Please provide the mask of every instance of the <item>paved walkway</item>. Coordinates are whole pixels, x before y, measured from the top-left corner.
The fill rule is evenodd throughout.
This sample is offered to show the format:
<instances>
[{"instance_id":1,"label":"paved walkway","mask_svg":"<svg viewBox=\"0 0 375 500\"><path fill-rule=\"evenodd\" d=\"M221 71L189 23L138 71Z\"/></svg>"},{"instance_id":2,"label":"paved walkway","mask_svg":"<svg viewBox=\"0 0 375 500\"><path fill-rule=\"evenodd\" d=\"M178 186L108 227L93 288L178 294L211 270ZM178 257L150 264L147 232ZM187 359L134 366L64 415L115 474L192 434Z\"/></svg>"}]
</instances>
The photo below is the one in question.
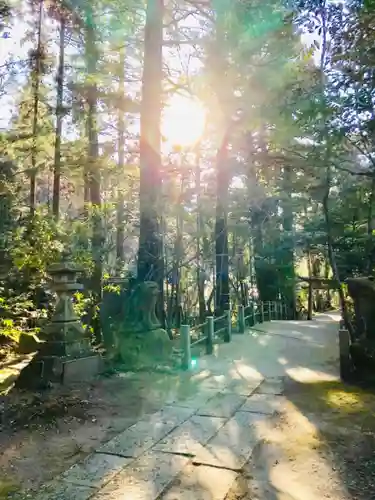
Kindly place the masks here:
<instances>
[{"instance_id":1,"label":"paved walkway","mask_svg":"<svg viewBox=\"0 0 375 500\"><path fill-rule=\"evenodd\" d=\"M234 335L232 343L217 346L214 355L200 358L193 374L181 376L185 395L188 384L191 396L181 399L177 393L161 410L144 418L99 448L81 463L75 465L42 490L35 500L224 500L228 491L262 436L262 426L282 403L282 382L285 375L304 382L320 376L325 379L337 377L337 315L322 315L312 322L276 321L259 325L243 335Z\"/></svg>"}]
</instances>

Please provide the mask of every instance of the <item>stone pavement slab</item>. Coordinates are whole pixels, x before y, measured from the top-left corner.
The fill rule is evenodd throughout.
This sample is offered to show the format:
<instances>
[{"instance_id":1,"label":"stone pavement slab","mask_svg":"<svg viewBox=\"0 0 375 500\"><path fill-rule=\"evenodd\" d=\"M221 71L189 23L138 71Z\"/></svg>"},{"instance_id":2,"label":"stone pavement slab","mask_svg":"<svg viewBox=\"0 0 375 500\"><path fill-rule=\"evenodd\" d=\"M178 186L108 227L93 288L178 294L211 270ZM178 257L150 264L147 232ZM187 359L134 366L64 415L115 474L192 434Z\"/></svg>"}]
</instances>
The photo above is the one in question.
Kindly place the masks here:
<instances>
[{"instance_id":1,"label":"stone pavement slab","mask_svg":"<svg viewBox=\"0 0 375 500\"><path fill-rule=\"evenodd\" d=\"M205 445L219 430L224 425L227 420L226 418L193 415L192 417L174 430L168 436L153 447L153 450L165 451L165 452L195 455L203 445Z\"/></svg>"},{"instance_id":2,"label":"stone pavement slab","mask_svg":"<svg viewBox=\"0 0 375 500\"><path fill-rule=\"evenodd\" d=\"M246 381L242 379L237 380L236 379L229 381L229 382L225 389L220 392L225 393L229 393L229 392L243 396L247 397L254 393L259 387L262 381L260 380L252 380Z\"/></svg>"},{"instance_id":3,"label":"stone pavement slab","mask_svg":"<svg viewBox=\"0 0 375 500\"><path fill-rule=\"evenodd\" d=\"M253 450L260 438L260 434L257 426L266 419L266 415L238 411L202 449L201 448L193 460L193 464L200 464L237 470L241 469L250 457Z\"/></svg>"},{"instance_id":4,"label":"stone pavement slab","mask_svg":"<svg viewBox=\"0 0 375 500\"><path fill-rule=\"evenodd\" d=\"M90 500L155 500L181 471L188 463L189 459L185 457L166 453L148 452L137 459L122 471L111 481L92 497Z\"/></svg>"},{"instance_id":5,"label":"stone pavement slab","mask_svg":"<svg viewBox=\"0 0 375 500\"><path fill-rule=\"evenodd\" d=\"M198 466L188 465L176 478L166 492L161 495L160 500L224 500L229 490L236 479L237 473L233 471L205 466Z\"/></svg>"},{"instance_id":6,"label":"stone pavement slab","mask_svg":"<svg viewBox=\"0 0 375 500\"><path fill-rule=\"evenodd\" d=\"M271 378L266 380L260 384L256 391L257 394L262 394L277 395L279 396L283 394L283 386L284 388L283 378Z\"/></svg>"},{"instance_id":7,"label":"stone pavement slab","mask_svg":"<svg viewBox=\"0 0 375 500\"><path fill-rule=\"evenodd\" d=\"M280 408L281 400L280 396L276 396L271 394L255 394L251 396L241 408L241 411L246 412L250 412L258 414L272 415Z\"/></svg>"},{"instance_id":8,"label":"stone pavement slab","mask_svg":"<svg viewBox=\"0 0 375 500\"><path fill-rule=\"evenodd\" d=\"M75 464L60 477L67 482L82 486L89 486L99 488L108 482L127 465L134 459L130 458L124 458L119 456L97 453L88 456L83 462Z\"/></svg>"},{"instance_id":9,"label":"stone pavement slab","mask_svg":"<svg viewBox=\"0 0 375 500\"><path fill-rule=\"evenodd\" d=\"M137 458L144 452L149 449L168 434L175 428L190 417L194 413L194 409L167 406L147 418L138 422L96 450L103 453L120 455L124 457L128 457Z\"/></svg>"},{"instance_id":10,"label":"stone pavement slab","mask_svg":"<svg viewBox=\"0 0 375 500\"><path fill-rule=\"evenodd\" d=\"M225 392L221 392L212 397L208 402L198 409L197 415L206 416L225 417L230 418L246 401L246 397L233 393Z\"/></svg>"},{"instance_id":11,"label":"stone pavement slab","mask_svg":"<svg viewBox=\"0 0 375 500\"><path fill-rule=\"evenodd\" d=\"M90 456L83 462L75 466L47 486L35 500L171 500L224 500L236 476L236 471L242 468L263 435L262 426L267 418L275 412L283 401L282 392L282 377L302 367L321 367L325 361L322 348L311 341L294 341L282 335L273 335L271 331L269 335L254 337L250 335L234 336L232 344L220 344L215 355L199 359L196 372L181 379L174 391L190 395L181 401L175 394L162 410L144 418L98 449L98 453ZM288 330L287 322L276 326L281 333ZM314 339L319 330L313 329L309 335ZM320 337L327 339L324 330Z\"/></svg>"},{"instance_id":12,"label":"stone pavement slab","mask_svg":"<svg viewBox=\"0 0 375 500\"><path fill-rule=\"evenodd\" d=\"M169 405L175 407L188 408L197 410L202 406L207 403L207 401L211 399L218 391L214 390L210 390L202 393L200 391L196 394L184 399L180 399L177 397L167 400L166 405Z\"/></svg>"},{"instance_id":13,"label":"stone pavement slab","mask_svg":"<svg viewBox=\"0 0 375 500\"><path fill-rule=\"evenodd\" d=\"M70 483L63 481L57 479L44 487L37 496L32 499L35 500L87 500L91 499L96 490L93 488L86 486L80 486Z\"/></svg>"}]
</instances>

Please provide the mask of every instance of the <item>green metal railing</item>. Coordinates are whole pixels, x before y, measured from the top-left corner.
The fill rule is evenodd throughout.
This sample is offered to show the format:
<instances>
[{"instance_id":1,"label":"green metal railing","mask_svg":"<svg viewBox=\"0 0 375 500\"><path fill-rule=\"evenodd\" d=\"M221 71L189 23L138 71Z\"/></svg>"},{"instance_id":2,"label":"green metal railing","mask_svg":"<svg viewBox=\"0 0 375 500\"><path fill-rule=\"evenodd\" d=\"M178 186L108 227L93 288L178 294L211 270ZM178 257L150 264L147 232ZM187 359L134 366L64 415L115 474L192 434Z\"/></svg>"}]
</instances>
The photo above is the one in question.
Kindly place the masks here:
<instances>
[{"instance_id":1,"label":"green metal railing","mask_svg":"<svg viewBox=\"0 0 375 500\"><path fill-rule=\"evenodd\" d=\"M232 337L232 315L231 311L227 311L224 315L217 317L211 316L207 317L205 322L194 326L186 325L181 325L180 330L182 357L182 369L189 370L192 364L191 348L204 343L206 347L206 354L212 354L214 344L219 342L220 337L227 343L231 341ZM286 319L286 306L281 302L276 302L269 301L265 302L254 302L248 306L239 305L237 311L237 332L243 334L247 327L251 327L266 321Z\"/></svg>"},{"instance_id":2,"label":"green metal railing","mask_svg":"<svg viewBox=\"0 0 375 500\"><path fill-rule=\"evenodd\" d=\"M264 302L254 302L246 307L242 305L238 305L238 329L240 333L244 333L246 327L250 327L265 322L263 321L282 320L287 319L287 310L286 305L278 301L266 301Z\"/></svg>"},{"instance_id":3,"label":"green metal railing","mask_svg":"<svg viewBox=\"0 0 375 500\"><path fill-rule=\"evenodd\" d=\"M192 327L189 325L181 325L180 330L182 353L182 368L187 370L191 367L192 363L191 348L204 343L206 347L206 354L212 354L215 341L217 341L220 335L223 337L224 342L230 342L232 334L231 315L230 311L227 311L224 315L217 317L210 316L206 318L206 321L198 325Z\"/></svg>"}]
</instances>

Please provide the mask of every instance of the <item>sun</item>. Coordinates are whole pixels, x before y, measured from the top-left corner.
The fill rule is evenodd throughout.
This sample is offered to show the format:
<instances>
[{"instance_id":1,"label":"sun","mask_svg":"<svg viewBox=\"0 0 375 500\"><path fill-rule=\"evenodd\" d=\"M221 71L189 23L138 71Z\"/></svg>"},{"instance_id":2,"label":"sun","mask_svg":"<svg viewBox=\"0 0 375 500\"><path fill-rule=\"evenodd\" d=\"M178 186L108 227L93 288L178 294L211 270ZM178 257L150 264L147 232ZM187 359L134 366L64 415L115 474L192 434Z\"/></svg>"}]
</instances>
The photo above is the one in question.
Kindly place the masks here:
<instances>
[{"instance_id":1,"label":"sun","mask_svg":"<svg viewBox=\"0 0 375 500\"><path fill-rule=\"evenodd\" d=\"M176 146L187 147L195 145L199 140L203 134L206 120L206 115L204 107L196 99L181 96L176 94L168 101L163 113L161 132L168 146L172 147Z\"/></svg>"}]
</instances>

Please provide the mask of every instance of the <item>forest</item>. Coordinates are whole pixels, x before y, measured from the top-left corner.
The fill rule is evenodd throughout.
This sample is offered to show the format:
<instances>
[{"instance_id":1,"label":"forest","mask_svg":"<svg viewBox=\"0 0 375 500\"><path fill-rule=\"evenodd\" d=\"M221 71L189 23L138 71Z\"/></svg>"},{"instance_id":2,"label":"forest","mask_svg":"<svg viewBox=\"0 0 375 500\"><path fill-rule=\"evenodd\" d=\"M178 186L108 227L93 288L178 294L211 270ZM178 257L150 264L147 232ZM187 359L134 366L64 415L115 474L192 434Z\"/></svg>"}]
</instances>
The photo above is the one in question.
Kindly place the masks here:
<instances>
[{"instance_id":1,"label":"forest","mask_svg":"<svg viewBox=\"0 0 375 500\"><path fill-rule=\"evenodd\" d=\"M375 492L375 398L373 393L375 366L375 0L0 0L0 500L111 499L293 499L370 500Z\"/></svg>"},{"instance_id":2,"label":"forest","mask_svg":"<svg viewBox=\"0 0 375 500\"><path fill-rule=\"evenodd\" d=\"M375 90L373 36L375 13L372 1L201 0L94 1L2 0L0 24L1 173L0 178L1 355L3 359L16 350L21 336L37 336L50 316L54 301L49 286L49 269L66 254L81 270L82 289L74 295L74 305L94 346L104 346L110 307L122 308L136 282L153 281L159 286L157 316L172 337L176 326L255 301L283 301L292 319L304 309L322 311L340 306L345 322L350 325L346 286L347 278L372 275L375 262L375 221L374 94ZM335 284L335 291L311 286L313 281Z\"/></svg>"}]
</instances>

